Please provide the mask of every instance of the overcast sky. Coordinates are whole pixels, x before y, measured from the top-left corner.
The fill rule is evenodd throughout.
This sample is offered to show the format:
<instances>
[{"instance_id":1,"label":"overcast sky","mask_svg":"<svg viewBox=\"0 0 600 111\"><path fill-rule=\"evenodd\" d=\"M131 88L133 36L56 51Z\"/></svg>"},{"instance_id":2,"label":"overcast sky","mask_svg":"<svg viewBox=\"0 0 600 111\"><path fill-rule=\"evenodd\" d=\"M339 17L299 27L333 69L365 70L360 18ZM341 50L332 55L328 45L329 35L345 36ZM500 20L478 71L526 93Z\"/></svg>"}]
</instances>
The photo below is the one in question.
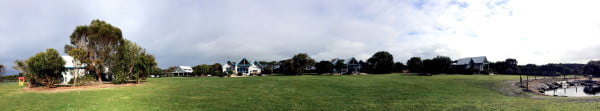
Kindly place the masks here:
<instances>
[{"instance_id":1,"label":"overcast sky","mask_svg":"<svg viewBox=\"0 0 600 111\"><path fill-rule=\"evenodd\" d=\"M228 60L238 61L243 57L253 60L280 60L288 58L298 53L306 53L317 60L354 57L365 60L378 51L390 51L396 61L404 62L414 56L429 58L439 55L449 56L453 59L476 56L487 56L490 61L497 61L515 57L520 64L581 63L600 58L600 3L596 0L581 1L577 0L440 0L205 0L138 0L63 0L49 1L27 0L1 0L0 5L0 63L8 66L11 74L16 72L10 68L15 65L12 61L25 59L48 48L54 48L62 52L65 44L69 43L69 36L78 25L87 25L94 19L101 19L121 29L124 37L137 43L154 55L161 68L178 65L190 65L222 63Z\"/></svg>"}]
</instances>

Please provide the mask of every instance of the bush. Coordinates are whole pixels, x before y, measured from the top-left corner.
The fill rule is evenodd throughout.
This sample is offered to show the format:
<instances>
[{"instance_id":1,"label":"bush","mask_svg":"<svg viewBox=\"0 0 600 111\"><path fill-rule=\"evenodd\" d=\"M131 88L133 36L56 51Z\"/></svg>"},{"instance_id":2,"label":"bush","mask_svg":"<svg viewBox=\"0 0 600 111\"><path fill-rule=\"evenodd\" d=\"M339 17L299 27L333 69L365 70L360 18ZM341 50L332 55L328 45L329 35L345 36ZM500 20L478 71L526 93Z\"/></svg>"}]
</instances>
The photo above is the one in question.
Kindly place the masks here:
<instances>
[{"instance_id":1,"label":"bush","mask_svg":"<svg viewBox=\"0 0 600 111\"><path fill-rule=\"evenodd\" d=\"M76 85L80 86L83 85L89 85L94 81L96 81L95 77L96 79L96 76L94 75L89 74L84 76L80 78L79 78ZM74 84L72 83L74 82L72 78L70 82L68 83L70 84Z\"/></svg>"}]
</instances>

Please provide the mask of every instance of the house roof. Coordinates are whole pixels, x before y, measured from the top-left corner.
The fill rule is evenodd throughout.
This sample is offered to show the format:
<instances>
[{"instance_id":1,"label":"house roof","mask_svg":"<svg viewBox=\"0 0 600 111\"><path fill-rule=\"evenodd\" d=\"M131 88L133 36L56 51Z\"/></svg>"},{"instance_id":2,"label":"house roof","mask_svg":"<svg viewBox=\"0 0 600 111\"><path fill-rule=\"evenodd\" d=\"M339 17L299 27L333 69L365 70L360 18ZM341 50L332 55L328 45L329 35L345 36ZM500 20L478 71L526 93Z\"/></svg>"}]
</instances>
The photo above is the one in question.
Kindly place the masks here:
<instances>
[{"instance_id":1,"label":"house roof","mask_svg":"<svg viewBox=\"0 0 600 111\"><path fill-rule=\"evenodd\" d=\"M248 66L253 65L245 58L244 58L236 65L241 66L246 66L247 65Z\"/></svg>"},{"instance_id":2,"label":"house roof","mask_svg":"<svg viewBox=\"0 0 600 111\"><path fill-rule=\"evenodd\" d=\"M469 62L477 63L481 63L485 64L488 63L486 56L481 56L477 57L471 57L458 59L454 65L465 65L471 63Z\"/></svg>"},{"instance_id":3,"label":"house roof","mask_svg":"<svg viewBox=\"0 0 600 111\"><path fill-rule=\"evenodd\" d=\"M359 64L359 63L356 59L355 57L352 57L348 59L345 61L345 64Z\"/></svg>"}]
</instances>

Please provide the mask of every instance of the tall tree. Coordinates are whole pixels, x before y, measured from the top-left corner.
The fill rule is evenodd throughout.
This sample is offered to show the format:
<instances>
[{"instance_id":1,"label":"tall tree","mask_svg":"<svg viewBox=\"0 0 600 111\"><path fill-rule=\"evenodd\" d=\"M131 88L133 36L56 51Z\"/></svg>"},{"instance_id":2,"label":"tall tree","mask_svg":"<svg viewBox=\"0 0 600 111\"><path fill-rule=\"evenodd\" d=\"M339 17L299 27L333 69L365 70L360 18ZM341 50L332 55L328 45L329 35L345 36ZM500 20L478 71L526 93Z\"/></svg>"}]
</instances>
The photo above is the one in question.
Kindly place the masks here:
<instances>
[{"instance_id":1,"label":"tall tree","mask_svg":"<svg viewBox=\"0 0 600 111\"><path fill-rule=\"evenodd\" d=\"M420 57L414 57L410 58L407 62L407 65L409 72L416 73L421 73L423 68L423 63Z\"/></svg>"},{"instance_id":2,"label":"tall tree","mask_svg":"<svg viewBox=\"0 0 600 111\"><path fill-rule=\"evenodd\" d=\"M393 56L388 52L384 51L380 51L380 52L375 53L372 57L367 60L367 64L372 67L372 73L380 74L389 73L392 71L393 61Z\"/></svg>"},{"instance_id":3,"label":"tall tree","mask_svg":"<svg viewBox=\"0 0 600 111\"><path fill-rule=\"evenodd\" d=\"M136 44L128 40L121 40L120 46L118 47L117 52L115 55L111 56L113 60L110 62L113 64L110 68L112 73L114 77L113 82L116 83L126 83L133 75L137 75L138 71L139 71L138 67L136 67L140 59L139 60L139 57L143 53L141 52L142 48L141 48Z\"/></svg>"},{"instance_id":4,"label":"tall tree","mask_svg":"<svg viewBox=\"0 0 600 111\"><path fill-rule=\"evenodd\" d=\"M315 65L317 72L317 73L321 74L326 73L331 73L334 67L334 65L329 61L320 61L319 63L315 64Z\"/></svg>"},{"instance_id":5,"label":"tall tree","mask_svg":"<svg viewBox=\"0 0 600 111\"><path fill-rule=\"evenodd\" d=\"M36 76L36 78L40 78L44 82L40 82L46 85L45 86L49 88L51 87L55 87L54 85L56 81L54 81L60 77L61 77L61 72L65 71L64 64L65 66L65 61L59 55L57 50L50 48L43 52L37 53L35 56L31 57L27 60L26 61L29 68L32 74Z\"/></svg>"},{"instance_id":6,"label":"tall tree","mask_svg":"<svg viewBox=\"0 0 600 111\"><path fill-rule=\"evenodd\" d=\"M136 83L140 83L142 79L144 79L148 77L152 72L153 68L157 67L157 63L155 61L155 57L152 55L145 52L145 50L143 50L137 57L136 66L137 72L135 73L136 79Z\"/></svg>"},{"instance_id":7,"label":"tall tree","mask_svg":"<svg viewBox=\"0 0 600 111\"><path fill-rule=\"evenodd\" d=\"M87 71L94 70L98 78L98 83L102 84L101 76L105 66L106 67L110 67L111 64L106 64L110 62L110 56L116 53L122 39L122 33L120 29L109 24L104 21L100 20L92 20L91 25L85 25L77 26L73 32L70 37L71 43L65 47L72 47L70 48L65 48L65 50L76 48L80 49L87 53L87 57L82 58L86 60L79 60L85 62L88 68Z\"/></svg>"}]
</instances>

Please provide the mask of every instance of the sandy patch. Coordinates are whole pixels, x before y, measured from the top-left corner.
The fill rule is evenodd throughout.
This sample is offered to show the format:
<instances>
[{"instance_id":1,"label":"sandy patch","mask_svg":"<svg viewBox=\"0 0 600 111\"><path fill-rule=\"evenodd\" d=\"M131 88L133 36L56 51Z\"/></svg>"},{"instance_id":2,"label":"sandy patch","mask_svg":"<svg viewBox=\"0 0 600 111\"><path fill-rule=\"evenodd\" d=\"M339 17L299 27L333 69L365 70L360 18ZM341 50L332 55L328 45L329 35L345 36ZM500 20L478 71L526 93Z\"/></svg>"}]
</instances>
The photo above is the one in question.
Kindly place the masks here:
<instances>
[{"instance_id":1,"label":"sandy patch","mask_svg":"<svg viewBox=\"0 0 600 111\"><path fill-rule=\"evenodd\" d=\"M64 92L73 91L92 90L104 89L121 87L126 87L142 85L145 83L137 84L133 83L130 83L126 84L105 84L97 85L79 86L72 87L70 86L65 86L53 88L40 87L28 88L24 88L22 89L28 92L38 92L47 93Z\"/></svg>"}]
</instances>

